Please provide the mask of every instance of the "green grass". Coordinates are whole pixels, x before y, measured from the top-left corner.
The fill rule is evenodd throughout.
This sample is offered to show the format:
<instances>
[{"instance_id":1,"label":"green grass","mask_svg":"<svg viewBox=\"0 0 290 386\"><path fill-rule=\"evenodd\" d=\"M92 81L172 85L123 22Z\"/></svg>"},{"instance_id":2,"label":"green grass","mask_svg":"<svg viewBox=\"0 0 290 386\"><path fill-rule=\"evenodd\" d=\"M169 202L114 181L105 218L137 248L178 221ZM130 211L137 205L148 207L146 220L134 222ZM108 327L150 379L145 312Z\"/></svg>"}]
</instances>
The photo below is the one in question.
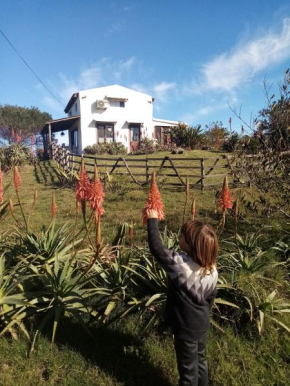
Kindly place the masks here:
<instances>
[{"instance_id":1,"label":"green grass","mask_svg":"<svg viewBox=\"0 0 290 386\"><path fill-rule=\"evenodd\" d=\"M0 339L0 386L17 385L72 385L141 386L145 385L172 386L177 385L178 379L172 337L160 334L161 328L157 329L143 340L138 339L143 329L140 321L133 315L127 319L107 327L97 328L93 323L92 330L95 341L84 332L80 326L68 320L62 323L57 335L57 344L50 350L50 329L40 340L37 350L27 358L28 342L20 333L18 341L11 340L9 336ZM280 386L289 384L290 370L289 362L290 354L290 337L280 329L268 326L261 337L256 334L247 335L248 327L240 328L238 332L228 323L224 333L212 328L208 340L208 359L212 386ZM57 224L61 225L68 221L74 222L75 210L74 190L67 188L60 188L57 175L51 162L41 162L38 166L21 166L22 185L20 191L26 215L31 212L34 191L37 190L39 197L34 211L31 215L30 222L33 229L40 229L42 224L49 224L51 217L50 211L52 194L55 193L58 207ZM115 177L119 189L106 189L105 210L102 229L105 242L110 242L120 222L134 222L134 239L136 243L144 242L147 234L141 224L141 212L146 199L147 189L130 184L126 180ZM171 189L160 184L162 196L165 204L166 220L161 226L167 224L170 229L177 230L181 225L185 194L183 188ZM264 231L276 241L280 229L290 227L278 218L272 219L259 218L255 214L251 217L242 209L244 219L240 219L239 228L240 234L261 230L264 225ZM197 217L216 225L220 219L220 213L216 213L216 190L209 189L202 192L192 189L191 196L196 198L197 206ZM5 231L14 222L9 212L4 222L0 224L1 231ZM11 198L16 205L16 199L12 183L5 192L5 200ZM232 217L228 215L224 236L232 236ZM11 173L4 177L5 185L9 184L12 179ZM15 215L21 221L19 207L15 206ZM277 279L281 271L273 271L273 278ZM240 194L241 188L232 190L235 196ZM191 217L188 206L187 218Z\"/></svg>"},{"instance_id":2,"label":"green grass","mask_svg":"<svg viewBox=\"0 0 290 386\"><path fill-rule=\"evenodd\" d=\"M30 224L33 229L38 230L44 224L48 225L51 218L51 205L52 195L55 194L58 208L57 223L61 225L69 221L73 223L75 218L76 206L73 189L60 187L58 177L53 163L47 161L35 166L21 166L22 185L20 189L20 197L24 204L24 210L27 215L31 213ZM141 223L141 212L146 201L148 187L139 187L124 176L112 175L111 180L111 186L117 185L117 188L106 188L106 194L104 206L106 212L102 218L102 230L105 242L110 242L119 224L123 222L134 223L135 242L138 242L145 239L144 228ZM190 219L190 208L192 197L196 198L196 213L198 218L216 225L220 222L221 215L216 209L217 192L222 186L222 179L219 179L220 183L216 188L209 188L202 192L198 189L192 189L186 212L186 219ZM158 179L161 193L164 202L167 226L176 232L182 224L185 199L185 191L184 187L174 188L162 185L162 179ZM4 176L4 185L9 186L5 193L5 200L12 199L13 203L17 203L12 181L12 172ZM247 213L239 226L241 232L249 227L251 220ZM36 189L39 197L32 214L33 195ZM232 190L234 197L238 197L245 189L240 187ZM265 225L278 226L280 221L263 220ZM251 226L252 231L260 229L260 223L256 220ZM14 224L13 218L8 214L4 224ZM19 207L15 206L15 216L21 221ZM225 234L232 234L231 226L225 228ZM227 219L228 224L232 225L232 216ZM241 207L242 215L245 210ZM160 227L164 227L164 222Z\"/></svg>"},{"instance_id":3,"label":"green grass","mask_svg":"<svg viewBox=\"0 0 290 386\"><path fill-rule=\"evenodd\" d=\"M131 317L125 321L120 322L110 327L93 331L95 342L78 326L70 323L63 325L58 335L58 344L50 351L49 337L41 337L37 351L27 358L28 343L22 338L18 341L11 341L7 338L2 338L0 342L1 364L0 363L1 385L8 386L12 384L25 386L50 385L74 385L143 386L147 385L158 386L177 386L178 378L172 337L153 333L141 342L138 338L139 333L138 322L135 317ZM281 335L278 331L272 330L261 337L254 337L250 340L233 332L231 328L227 328L224 334L214 329L210 331L207 350L211 381L210 386L240 386L245 385L258 386L287 386L290 374L289 362L290 344L289 336Z\"/></svg>"}]
</instances>

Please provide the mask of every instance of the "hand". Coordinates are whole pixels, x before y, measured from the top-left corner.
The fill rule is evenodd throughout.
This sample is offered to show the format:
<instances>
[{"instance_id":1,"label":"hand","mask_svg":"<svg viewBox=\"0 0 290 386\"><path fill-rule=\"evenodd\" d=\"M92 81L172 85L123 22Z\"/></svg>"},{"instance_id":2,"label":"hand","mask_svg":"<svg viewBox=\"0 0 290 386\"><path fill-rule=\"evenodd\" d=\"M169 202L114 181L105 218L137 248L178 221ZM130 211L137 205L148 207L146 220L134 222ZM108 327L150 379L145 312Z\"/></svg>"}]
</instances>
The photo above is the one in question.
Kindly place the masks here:
<instances>
[{"instance_id":1,"label":"hand","mask_svg":"<svg viewBox=\"0 0 290 386\"><path fill-rule=\"evenodd\" d=\"M158 218L158 214L156 210L150 209L148 209L147 212L147 218L149 219L156 218L156 219Z\"/></svg>"}]
</instances>

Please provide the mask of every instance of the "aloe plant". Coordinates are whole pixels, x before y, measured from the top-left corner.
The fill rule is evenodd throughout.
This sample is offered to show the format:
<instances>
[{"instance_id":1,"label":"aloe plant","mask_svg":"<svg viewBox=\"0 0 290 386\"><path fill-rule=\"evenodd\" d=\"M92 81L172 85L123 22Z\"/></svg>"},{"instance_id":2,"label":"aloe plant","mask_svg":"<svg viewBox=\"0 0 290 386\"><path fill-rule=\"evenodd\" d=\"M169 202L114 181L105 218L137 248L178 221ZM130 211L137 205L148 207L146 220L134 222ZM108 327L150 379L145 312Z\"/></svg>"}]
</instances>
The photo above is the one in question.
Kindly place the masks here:
<instances>
[{"instance_id":1,"label":"aloe plant","mask_svg":"<svg viewBox=\"0 0 290 386\"><path fill-rule=\"evenodd\" d=\"M36 274L43 285L43 291L46 297L41 305L41 311L44 315L37 329L31 349L33 350L37 336L42 331L49 321L53 320L53 326L51 344L54 344L57 329L60 319L66 316L71 317L75 317L88 333L90 333L82 317L84 314L97 316L97 312L88 305L87 300L96 294L96 289L89 285L97 273L87 272L85 275L71 259L67 259L65 262L61 262L56 254L52 264L47 263L40 266L31 266L32 271Z\"/></svg>"},{"instance_id":2,"label":"aloe plant","mask_svg":"<svg viewBox=\"0 0 290 386\"><path fill-rule=\"evenodd\" d=\"M259 245L259 240L262 235L252 234L250 235L246 235L244 238L237 234L235 241L227 241L223 242L233 247L231 251L225 251L225 253L220 256L220 263L225 265L227 269L234 272L236 274L241 271L243 271L254 274L259 273L263 273L270 267L272 263L267 260L266 253Z\"/></svg>"},{"instance_id":3,"label":"aloe plant","mask_svg":"<svg viewBox=\"0 0 290 386\"><path fill-rule=\"evenodd\" d=\"M0 335L3 335L6 331L10 331L13 335L13 325L17 324L29 338L29 335L23 322L25 318L22 312L31 307L34 308L35 306L33 299L37 297L37 293L29 293L25 291L23 284L24 281L30 279L32 275L21 275L21 269L22 262L12 268L8 267L7 260L4 253L0 257L0 319L2 322L2 328Z\"/></svg>"},{"instance_id":4,"label":"aloe plant","mask_svg":"<svg viewBox=\"0 0 290 386\"><path fill-rule=\"evenodd\" d=\"M257 306L259 316L257 320L257 324L259 333L262 334L264 329L265 321L267 319L272 322L281 327L289 333L290 333L290 327L277 318L277 316L281 316L285 313L290 313L290 303L286 303L281 299L277 298L277 290L274 290L259 301L259 303Z\"/></svg>"},{"instance_id":5,"label":"aloe plant","mask_svg":"<svg viewBox=\"0 0 290 386\"><path fill-rule=\"evenodd\" d=\"M131 273L128 267L130 265L131 251L122 246L119 246L115 248L111 248L105 252L104 250L101 251L101 255L92 267L92 271L96 270L97 274L95 281L96 289L96 294L100 295L100 298L97 304L98 309L102 310L102 317L103 322L107 322L113 311L117 306L119 304L125 302L128 298L129 285L131 284Z\"/></svg>"}]
</instances>

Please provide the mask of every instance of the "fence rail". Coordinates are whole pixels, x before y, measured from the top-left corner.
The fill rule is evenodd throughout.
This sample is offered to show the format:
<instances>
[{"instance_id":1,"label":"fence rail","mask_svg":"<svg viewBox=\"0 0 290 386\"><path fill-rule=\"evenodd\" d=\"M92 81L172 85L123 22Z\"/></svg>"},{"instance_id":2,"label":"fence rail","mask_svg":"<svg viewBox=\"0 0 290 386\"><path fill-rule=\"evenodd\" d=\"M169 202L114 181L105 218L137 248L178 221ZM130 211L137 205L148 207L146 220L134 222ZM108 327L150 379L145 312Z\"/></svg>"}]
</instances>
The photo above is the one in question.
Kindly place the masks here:
<instances>
[{"instance_id":1,"label":"fence rail","mask_svg":"<svg viewBox=\"0 0 290 386\"><path fill-rule=\"evenodd\" d=\"M149 183L150 179L150 175L155 169L157 176L162 176L164 185L181 186L185 186L187 177L191 187L199 187L202 191L207 187L221 185L221 179L227 175L233 175L233 166L234 157L223 155L215 157L206 157L202 158L190 157L185 158L172 156L160 157L128 158L120 157L102 157L86 155L76 155L61 147L52 142L51 144L50 153L51 158L55 160L63 171L67 173L74 171L78 172L83 158L88 173L92 175L94 166L97 165L99 172L101 176L115 174L127 176L135 183L141 186Z\"/></svg>"}]
</instances>

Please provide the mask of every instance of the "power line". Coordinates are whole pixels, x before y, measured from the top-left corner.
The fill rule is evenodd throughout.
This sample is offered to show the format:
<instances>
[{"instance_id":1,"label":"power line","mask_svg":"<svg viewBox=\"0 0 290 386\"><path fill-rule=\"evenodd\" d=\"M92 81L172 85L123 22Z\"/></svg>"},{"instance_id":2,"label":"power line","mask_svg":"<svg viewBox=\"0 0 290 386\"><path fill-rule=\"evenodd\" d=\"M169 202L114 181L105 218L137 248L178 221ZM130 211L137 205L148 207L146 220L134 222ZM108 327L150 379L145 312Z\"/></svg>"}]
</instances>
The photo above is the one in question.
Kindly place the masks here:
<instances>
[{"instance_id":1,"label":"power line","mask_svg":"<svg viewBox=\"0 0 290 386\"><path fill-rule=\"evenodd\" d=\"M0 32L6 40L8 43L20 58L32 73L37 79L45 88L60 104L64 107L63 103L56 97L39 77L29 65L22 56L13 45L1 29Z\"/></svg>"}]
</instances>

